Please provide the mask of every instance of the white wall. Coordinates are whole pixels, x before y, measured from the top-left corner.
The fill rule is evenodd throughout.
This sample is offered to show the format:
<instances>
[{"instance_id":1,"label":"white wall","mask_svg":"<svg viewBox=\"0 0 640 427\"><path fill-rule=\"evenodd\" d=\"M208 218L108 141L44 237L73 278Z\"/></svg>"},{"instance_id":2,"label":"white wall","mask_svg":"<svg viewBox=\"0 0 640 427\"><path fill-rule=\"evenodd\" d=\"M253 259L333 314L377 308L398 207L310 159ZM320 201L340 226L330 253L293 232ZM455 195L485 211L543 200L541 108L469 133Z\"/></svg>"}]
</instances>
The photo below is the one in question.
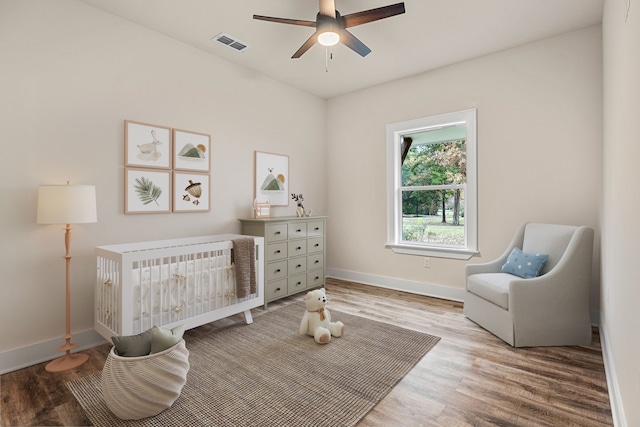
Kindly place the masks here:
<instances>
[{"instance_id":1,"label":"white wall","mask_svg":"<svg viewBox=\"0 0 640 427\"><path fill-rule=\"evenodd\" d=\"M241 232L237 218L250 216L253 197L254 150L289 155L291 192L304 192L309 207L319 214L325 213L325 101L73 0L0 1L0 138L4 153L0 158L0 195L2 199L0 221L0 257L2 261L0 343L0 356L10 357L6 351L54 339L56 344L46 344L54 356L64 331L64 255L63 232L60 227L35 224L37 187L42 184L94 184L97 188L99 223L74 226L72 242L72 332L93 328L93 248L98 245L222 233ZM123 121L127 119L210 134L212 139L212 208L210 213L123 215L124 156ZM274 209L274 215L294 215L295 204Z\"/></svg>"},{"instance_id":2,"label":"white wall","mask_svg":"<svg viewBox=\"0 0 640 427\"><path fill-rule=\"evenodd\" d=\"M465 261L433 258L429 269L424 269L421 257L396 254L384 247L386 237L385 158L385 125L390 123L472 108L478 111L479 255L468 262L486 262L502 254L519 224L524 221L560 223L592 226L599 237L598 215L600 206L602 135L601 28L596 26L444 68L328 100L327 132L328 136L327 168L328 216L328 263L334 276L366 281L426 294L463 296ZM598 307L599 257L595 256L592 302L595 311ZM600 250L597 236L595 254Z\"/></svg>"},{"instance_id":3,"label":"white wall","mask_svg":"<svg viewBox=\"0 0 640 427\"><path fill-rule=\"evenodd\" d=\"M637 241L640 231L640 224L635 217L640 208L640 191L637 186L640 181L640 169L637 164L640 157L640 44L640 3L620 0L606 0L603 19L604 77L604 171L602 215L602 298L601 311L602 335L606 342L605 357L611 393L614 399L614 417L620 426L639 426L640 422L640 338L637 328L640 323L640 288L636 269L640 252Z\"/></svg>"}]
</instances>

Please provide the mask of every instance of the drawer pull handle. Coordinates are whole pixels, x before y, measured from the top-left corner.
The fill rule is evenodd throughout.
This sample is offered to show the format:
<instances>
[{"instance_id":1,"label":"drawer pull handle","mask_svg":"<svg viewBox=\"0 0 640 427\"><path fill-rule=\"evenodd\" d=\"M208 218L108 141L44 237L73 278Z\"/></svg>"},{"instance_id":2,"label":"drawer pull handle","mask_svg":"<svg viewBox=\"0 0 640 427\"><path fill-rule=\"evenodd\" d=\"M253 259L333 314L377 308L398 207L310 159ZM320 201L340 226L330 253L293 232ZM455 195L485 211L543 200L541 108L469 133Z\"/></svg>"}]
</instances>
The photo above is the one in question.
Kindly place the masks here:
<instances>
[{"instance_id":1,"label":"drawer pull handle","mask_svg":"<svg viewBox=\"0 0 640 427\"><path fill-rule=\"evenodd\" d=\"M280 235L282 233L280 231L276 231L275 233L276 235Z\"/></svg>"},{"instance_id":2,"label":"drawer pull handle","mask_svg":"<svg viewBox=\"0 0 640 427\"><path fill-rule=\"evenodd\" d=\"M295 249L297 250L301 250L302 248L300 246Z\"/></svg>"},{"instance_id":3,"label":"drawer pull handle","mask_svg":"<svg viewBox=\"0 0 640 427\"><path fill-rule=\"evenodd\" d=\"M275 250L277 251L274 253L278 254L282 252L280 250Z\"/></svg>"},{"instance_id":4,"label":"drawer pull handle","mask_svg":"<svg viewBox=\"0 0 640 427\"><path fill-rule=\"evenodd\" d=\"M313 279L315 280L319 280L319 276L317 276Z\"/></svg>"},{"instance_id":5,"label":"drawer pull handle","mask_svg":"<svg viewBox=\"0 0 640 427\"><path fill-rule=\"evenodd\" d=\"M319 260L317 260L316 259L315 264L318 264L319 262Z\"/></svg>"},{"instance_id":6,"label":"drawer pull handle","mask_svg":"<svg viewBox=\"0 0 640 427\"><path fill-rule=\"evenodd\" d=\"M318 247L319 247L319 244L317 243L313 246Z\"/></svg>"},{"instance_id":7,"label":"drawer pull handle","mask_svg":"<svg viewBox=\"0 0 640 427\"><path fill-rule=\"evenodd\" d=\"M277 289L276 287L276 291L280 291L282 289L278 287Z\"/></svg>"},{"instance_id":8,"label":"drawer pull handle","mask_svg":"<svg viewBox=\"0 0 640 427\"><path fill-rule=\"evenodd\" d=\"M298 286L302 284L300 281L298 282L297 282L296 286Z\"/></svg>"},{"instance_id":9,"label":"drawer pull handle","mask_svg":"<svg viewBox=\"0 0 640 427\"><path fill-rule=\"evenodd\" d=\"M315 227L314 230L315 231L319 231L319 227Z\"/></svg>"},{"instance_id":10,"label":"drawer pull handle","mask_svg":"<svg viewBox=\"0 0 640 427\"><path fill-rule=\"evenodd\" d=\"M276 268L275 273L277 273L281 272L281 269L277 269Z\"/></svg>"},{"instance_id":11,"label":"drawer pull handle","mask_svg":"<svg viewBox=\"0 0 640 427\"><path fill-rule=\"evenodd\" d=\"M302 267L301 266L301 264L299 264L295 267L298 268Z\"/></svg>"},{"instance_id":12,"label":"drawer pull handle","mask_svg":"<svg viewBox=\"0 0 640 427\"><path fill-rule=\"evenodd\" d=\"M297 229L296 232L300 233L302 230L301 229Z\"/></svg>"}]
</instances>

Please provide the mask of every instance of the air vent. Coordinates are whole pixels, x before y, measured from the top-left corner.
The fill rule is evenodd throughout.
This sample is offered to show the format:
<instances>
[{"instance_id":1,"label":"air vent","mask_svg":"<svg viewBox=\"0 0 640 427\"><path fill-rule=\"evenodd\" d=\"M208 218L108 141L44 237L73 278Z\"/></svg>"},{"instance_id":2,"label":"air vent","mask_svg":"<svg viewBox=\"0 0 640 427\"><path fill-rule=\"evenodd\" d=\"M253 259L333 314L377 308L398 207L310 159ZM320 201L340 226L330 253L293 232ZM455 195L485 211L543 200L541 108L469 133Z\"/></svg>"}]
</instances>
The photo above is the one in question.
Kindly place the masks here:
<instances>
[{"instance_id":1,"label":"air vent","mask_svg":"<svg viewBox=\"0 0 640 427\"><path fill-rule=\"evenodd\" d=\"M229 35L224 33L220 33L211 39L222 44L238 52L242 52L249 48L249 45L246 44Z\"/></svg>"}]
</instances>

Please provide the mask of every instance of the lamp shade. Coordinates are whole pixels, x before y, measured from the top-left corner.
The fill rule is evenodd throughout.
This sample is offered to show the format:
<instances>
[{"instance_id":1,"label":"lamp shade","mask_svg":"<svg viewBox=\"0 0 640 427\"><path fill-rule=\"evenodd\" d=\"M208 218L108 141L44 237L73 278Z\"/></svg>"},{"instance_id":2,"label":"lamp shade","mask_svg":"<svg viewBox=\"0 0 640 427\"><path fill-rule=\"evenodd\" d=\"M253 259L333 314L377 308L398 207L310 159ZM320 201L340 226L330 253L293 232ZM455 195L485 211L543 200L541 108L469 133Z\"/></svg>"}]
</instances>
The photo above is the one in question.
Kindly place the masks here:
<instances>
[{"instance_id":1,"label":"lamp shade","mask_svg":"<svg viewBox=\"0 0 640 427\"><path fill-rule=\"evenodd\" d=\"M97 222L97 215L95 186L85 185L70 185L52 185L40 186L38 191L37 220L37 224L66 224L89 223Z\"/></svg>"}]
</instances>

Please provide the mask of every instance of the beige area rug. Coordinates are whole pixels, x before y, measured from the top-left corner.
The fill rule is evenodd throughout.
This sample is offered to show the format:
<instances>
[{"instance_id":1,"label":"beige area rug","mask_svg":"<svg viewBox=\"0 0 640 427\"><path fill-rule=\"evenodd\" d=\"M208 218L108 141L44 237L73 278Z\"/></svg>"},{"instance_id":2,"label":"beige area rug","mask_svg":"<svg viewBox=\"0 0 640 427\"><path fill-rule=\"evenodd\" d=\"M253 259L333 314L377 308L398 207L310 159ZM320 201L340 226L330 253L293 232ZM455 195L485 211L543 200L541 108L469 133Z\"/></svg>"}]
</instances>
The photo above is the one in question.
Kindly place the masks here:
<instances>
[{"instance_id":1,"label":"beige area rug","mask_svg":"<svg viewBox=\"0 0 640 427\"><path fill-rule=\"evenodd\" d=\"M190 355L191 366L186 384L173 406L155 417L125 422L116 418L104 404L100 389L100 371L67 384L95 426L353 426L386 395L438 341L438 337L331 310L332 320L345 323L344 337L334 338L326 345L316 344L312 337L297 335L304 310L303 304L293 303L278 310L254 317L253 325L239 324L205 334L200 332L201 328L186 332L185 339Z\"/></svg>"}]
</instances>

